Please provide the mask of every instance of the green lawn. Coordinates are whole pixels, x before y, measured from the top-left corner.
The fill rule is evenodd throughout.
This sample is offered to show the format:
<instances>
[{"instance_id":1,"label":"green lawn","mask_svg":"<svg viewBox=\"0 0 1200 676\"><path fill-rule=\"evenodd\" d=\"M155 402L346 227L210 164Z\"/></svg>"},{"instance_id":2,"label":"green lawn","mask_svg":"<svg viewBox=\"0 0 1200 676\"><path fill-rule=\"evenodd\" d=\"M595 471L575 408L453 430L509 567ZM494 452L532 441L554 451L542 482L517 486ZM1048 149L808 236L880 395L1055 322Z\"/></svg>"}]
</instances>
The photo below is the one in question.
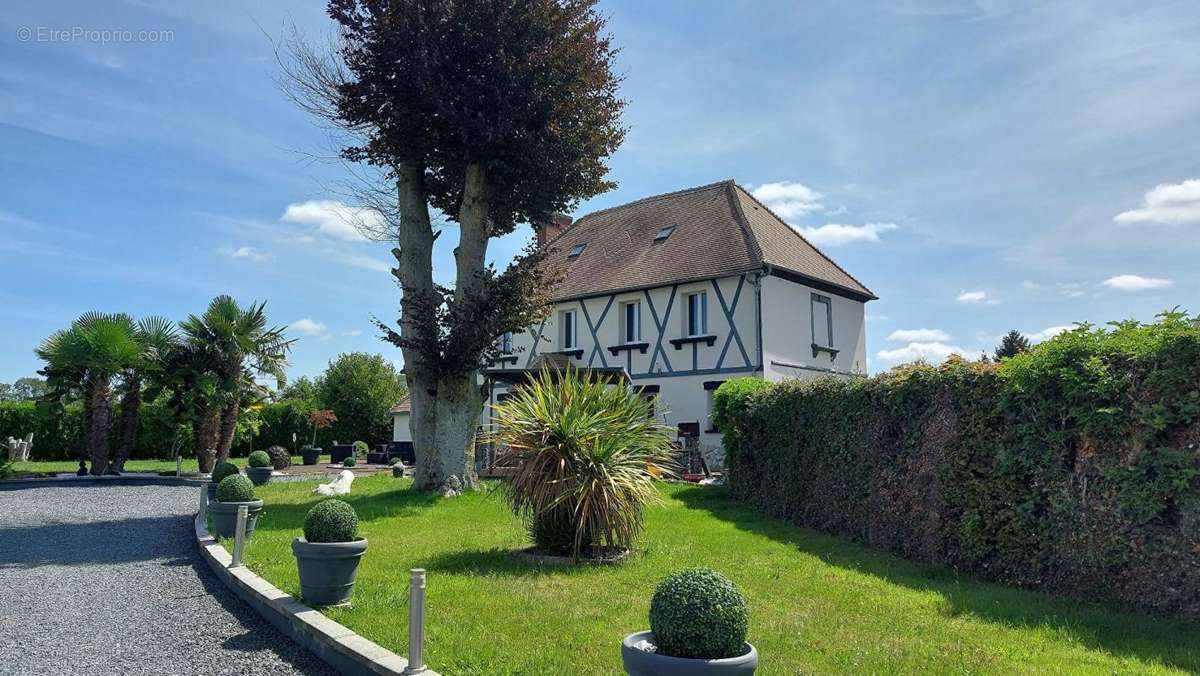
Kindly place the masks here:
<instances>
[{"instance_id":1,"label":"green lawn","mask_svg":"<svg viewBox=\"0 0 1200 676\"><path fill-rule=\"evenodd\" d=\"M1185 673L1200 670L1200 625L1142 615L971 580L946 569L917 564L763 517L733 502L722 488L663 485L664 504L648 510L642 548L630 562L618 567L545 568L511 561L505 551L527 545L521 527L497 493L480 493L444 500L413 493L407 481L381 475L356 480L351 497L370 545L360 570L352 608L328 608L327 615L400 654L406 653L408 569L418 566L428 569L426 662L442 674L515 674L620 673L618 641L629 632L648 628L647 607L657 580L682 567L708 565L733 578L751 605L750 640L760 649L762 674L831 673ZM308 482L271 484L258 490L267 504L247 553L249 566L290 594L300 593L289 541L298 534L307 508L317 501Z\"/></svg>"},{"instance_id":2,"label":"green lawn","mask_svg":"<svg viewBox=\"0 0 1200 676\"><path fill-rule=\"evenodd\" d=\"M75 473L78 468L78 461L30 461L14 463L13 468L16 477L38 473ZM174 460L129 460L125 466L125 472L175 472L176 465ZM182 473L187 474L194 474L198 472L197 460L193 458L183 458L182 463ZM234 458L233 462L243 468L246 463L246 458ZM293 464L302 464L301 456L292 456ZM322 462L329 463L329 454L322 455Z\"/></svg>"}]
</instances>

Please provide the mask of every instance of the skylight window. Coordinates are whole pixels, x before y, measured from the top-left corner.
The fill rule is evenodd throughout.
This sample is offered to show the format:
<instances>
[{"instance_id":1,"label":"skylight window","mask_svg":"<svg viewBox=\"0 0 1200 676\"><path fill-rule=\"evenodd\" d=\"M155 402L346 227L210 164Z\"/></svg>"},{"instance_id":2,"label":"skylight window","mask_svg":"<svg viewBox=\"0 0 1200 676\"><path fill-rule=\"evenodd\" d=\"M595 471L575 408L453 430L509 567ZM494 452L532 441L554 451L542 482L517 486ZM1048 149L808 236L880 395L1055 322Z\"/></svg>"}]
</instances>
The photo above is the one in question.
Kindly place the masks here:
<instances>
[{"instance_id":1,"label":"skylight window","mask_svg":"<svg viewBox=\"0 0 1200 676\"><path fill-rule=\"evenodd\" d=\"M577 257L582 254L587 245L587 241L575 244L570 251L568 255L569 258Z\"/></svg>"},{"instance_id":2,"label":"skylight window","mask_svg":"<svg viewBox=\"0 0 1200 676\"><path fill-rule=\"evenodd\" d=\"M672 224L661 227L657 232L654 239L657 241L664 240L668 238L676 228L676 224Z\"/></svg>"}]
</instances>

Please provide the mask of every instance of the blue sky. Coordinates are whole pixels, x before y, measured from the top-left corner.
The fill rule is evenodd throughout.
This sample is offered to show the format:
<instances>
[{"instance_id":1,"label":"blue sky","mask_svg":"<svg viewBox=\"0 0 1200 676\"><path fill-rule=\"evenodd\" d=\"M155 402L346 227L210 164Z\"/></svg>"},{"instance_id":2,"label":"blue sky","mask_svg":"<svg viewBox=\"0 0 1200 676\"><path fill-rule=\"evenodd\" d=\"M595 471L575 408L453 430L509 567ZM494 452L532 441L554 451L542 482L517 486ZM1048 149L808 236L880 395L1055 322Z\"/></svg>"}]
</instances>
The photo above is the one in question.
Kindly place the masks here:
<instances>
[{"instance_id":1,"label":"blue sky","mask_svg":"<svg viewBox=\"0 0 1200 676\"><path fill-rule=\"evenodd\" d=\"M937 360L953 349L976 355L1012 327L1038 338L1079 320L1143 319L1176 305L1195 311L1200 275L1200 6L1192 2L1021 3L914 0L855 2L628 0L602 3L619 46L630 134L611 164L620 187L581 206L579 212L730 177L750 187L882 298L868 305L868 348L873 372L918 355ZM267 301L270 317L298 335L291 375L316 374L340 351L364 350L400 356L375 336L369 316L394 317L398 301L386 245L363 241L339 219L338 186L347 169L319 158L329 153L329 138L280 94L271 43L290 21L317 39L331 29L318 3L136 1L17 3L0 15L0 381L9 382L39 368L32 351L41 338L89 309L183 317L219 293ZM526 229L493 244L493 258L502 262L530 236ZM439 250L439 276L448 280L452 232Z\"/></svg>"}]
</instances>

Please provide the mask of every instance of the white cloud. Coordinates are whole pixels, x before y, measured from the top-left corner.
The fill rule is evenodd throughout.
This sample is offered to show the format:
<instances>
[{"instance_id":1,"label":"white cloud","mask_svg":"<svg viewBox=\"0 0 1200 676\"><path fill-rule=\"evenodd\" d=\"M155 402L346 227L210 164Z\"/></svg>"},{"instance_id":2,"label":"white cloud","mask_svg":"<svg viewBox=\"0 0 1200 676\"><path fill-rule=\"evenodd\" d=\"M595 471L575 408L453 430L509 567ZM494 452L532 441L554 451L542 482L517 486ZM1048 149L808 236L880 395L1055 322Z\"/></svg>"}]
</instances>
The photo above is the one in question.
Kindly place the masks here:
<instances>
[{"instance_id":1,"label":"white cloud","mask_svg":"<svg viewBox=\"0 0 1200 676\"><path fill-rule=\"evenodd\" d=\"M1059 334L1070 330L1074 328L1073 326L1053 326L1034 333L1024 333L1022 334L1033 343L1041 342L1049 339Z\"/></svg>"},{"instance_id":2,"label":"white cloud","mask_svg":"<svg viewBox=\"0 0 1200 676\"><path fill-rule=\"evenodd\" d=\"M360 336L363 332L360 330L354 329L356 330L348 330L342 333L343 336L350 337Z\"/></svg>"},{"instance_id":3,"label":"white cloud","mask_svg":"<svg viewBox=\"0 0 1200 676\"><path fill-rule=\"evenodd\" d=\"M1105 279L1101 284L1110 288L1123 291L1138 291L1164 288L1171 286L1173 282L1169 279L1149 277L1145 277L1129 274L1123 274Z\"/></svg>"},{"instance_id":4,"label":"white cloud","mask_svg":"<svg viewBox=\"0 0 1200 676\"><path fill-rule=\"evenodd\" d=\"M314 226L318 232L347 241L367 241L360 231L362 227L376 229L382 226L382 216L375 210L350 206L335 200L310 200L304 202L289 204L281 217L282 221Z\"/></svg>"},{"instance_id":5,"label":"white cloud","mask_svg":"<svg viewBox=\"0 0 1200 676\"><path fill-rule=\"evenodd\" d=\"M753 196L764 204L782 219L789 220L798 218L824 209L820 201L823 195L799 182L782 181L760 185L751 191Z\"/></svg>"},{"instance_id":6,"label":"white cloud","mask_svg":"<svg viewBox=\"0 0 1200 676\"><path fill-rule=\"evenodd\" d=\"M308 318L304 318L293 322L287 327L291 330L307 336L325 337L330 333L326 324Z\"/></svg>"},{"instance_id":7,"label":"white cloud","mask_svg":"<svg viewBox=\"0 0 1200 676\"><path fill-rule=\"evenodd\" d=\"M225 247L219 250L222 254L235 258L240 258L250 260L254 262L262 262L271 259L272 255L249 246L242 246L237 248Z\"/></svg>"},{"instance_id":8,"label":"white cloud","mask_svg":"<svg viewBox=\"0 0 1200 676\"><path fill-rule=\"evenodd\" d=\"M961 303L979 303L987 301L987 295L985 291L963 291L956 298L957 301Z\"/></svg>"},{"instance_id":9,"label":"white cloud","mask_svg":"<svg viewBox=\"0 0 1200 676\"><path fill-rule=\"evenodd\" d=\"M379 272L387 272L391 269L388 264L374 257L361 255L352 254L332 249L327 249L324 254L330 259L336 262L351 266Z\"/></svg>"},{"instance_id":10,"label":"white cloud","mask_svg":"<svg viewBox=\"0 0 1200 676\"><path fill-rule=\"evenodd\" d=\"M817 227L802 227L798 229L808 240L817 245L832 247L837 247L859 242L877 242L881 240L878 234L898 229L896 223L886 222L879 223L867 223L863 225L827 224Z\"/></svg>"},{"instance_id":11,"label":"white cloud","mask_svg":"<svg viewBox=\"0 0 1200 676\"><path fill-rule=\"evenodd\" d=\"M905 362L914 361L919 359L931 362L939 362L943 361L952 354L966 355L967 351L960 347L944 343L940 341L917 341L900 348L889 350L882 350L877 354L880 359L891 362Z\"/></svg>"},{"instance_id":12,"label":"white cloud","mask_svg":"<svg viewBox=\"0 0 1200 676\"><path fill-rule=\"evenodd\" d=\"M950 336L944 331L939 329L931 329L921 328L919 329L906 329L896 330L887 337L887 340L898 342L933 342L946 341L950 340Z\"/></svg>"},{"instance_id":13,"label":"white cloud","mask_svg":"<svg viewBox=\"0 0 1200 676\"><path fill-rule=\"evenodd\" d=\"M1113 219L1119 223L1152 223L1176 225L1186 223L1200 222L1200 179L1190 179L1177 184L1161 184L1145 193L1142 207L1120 213Z\"/></svg>"}]
</instances>

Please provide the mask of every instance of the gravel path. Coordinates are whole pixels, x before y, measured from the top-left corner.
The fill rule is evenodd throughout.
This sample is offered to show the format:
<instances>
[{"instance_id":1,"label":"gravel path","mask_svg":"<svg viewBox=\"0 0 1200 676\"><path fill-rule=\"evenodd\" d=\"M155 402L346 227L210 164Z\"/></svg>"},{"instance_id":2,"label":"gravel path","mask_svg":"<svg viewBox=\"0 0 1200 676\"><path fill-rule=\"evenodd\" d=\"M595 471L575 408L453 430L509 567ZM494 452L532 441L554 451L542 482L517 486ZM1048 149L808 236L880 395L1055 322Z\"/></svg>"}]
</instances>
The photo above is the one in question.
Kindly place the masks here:
<instances>
[{"instance_id":1,"label":"gravel path","mask_svg":"<svg viewBox=\"0 0 1200 676\"><path fill-rule=\"evenodd\" d=\"M0 491L0 638L6 646L0 659L0 675L62 674L333 674L325 664L279 633L215 579L197 554L192 523L198 489L189 487L112 485L106 486L43 487Z\"/></svg>"}]
</instances>

